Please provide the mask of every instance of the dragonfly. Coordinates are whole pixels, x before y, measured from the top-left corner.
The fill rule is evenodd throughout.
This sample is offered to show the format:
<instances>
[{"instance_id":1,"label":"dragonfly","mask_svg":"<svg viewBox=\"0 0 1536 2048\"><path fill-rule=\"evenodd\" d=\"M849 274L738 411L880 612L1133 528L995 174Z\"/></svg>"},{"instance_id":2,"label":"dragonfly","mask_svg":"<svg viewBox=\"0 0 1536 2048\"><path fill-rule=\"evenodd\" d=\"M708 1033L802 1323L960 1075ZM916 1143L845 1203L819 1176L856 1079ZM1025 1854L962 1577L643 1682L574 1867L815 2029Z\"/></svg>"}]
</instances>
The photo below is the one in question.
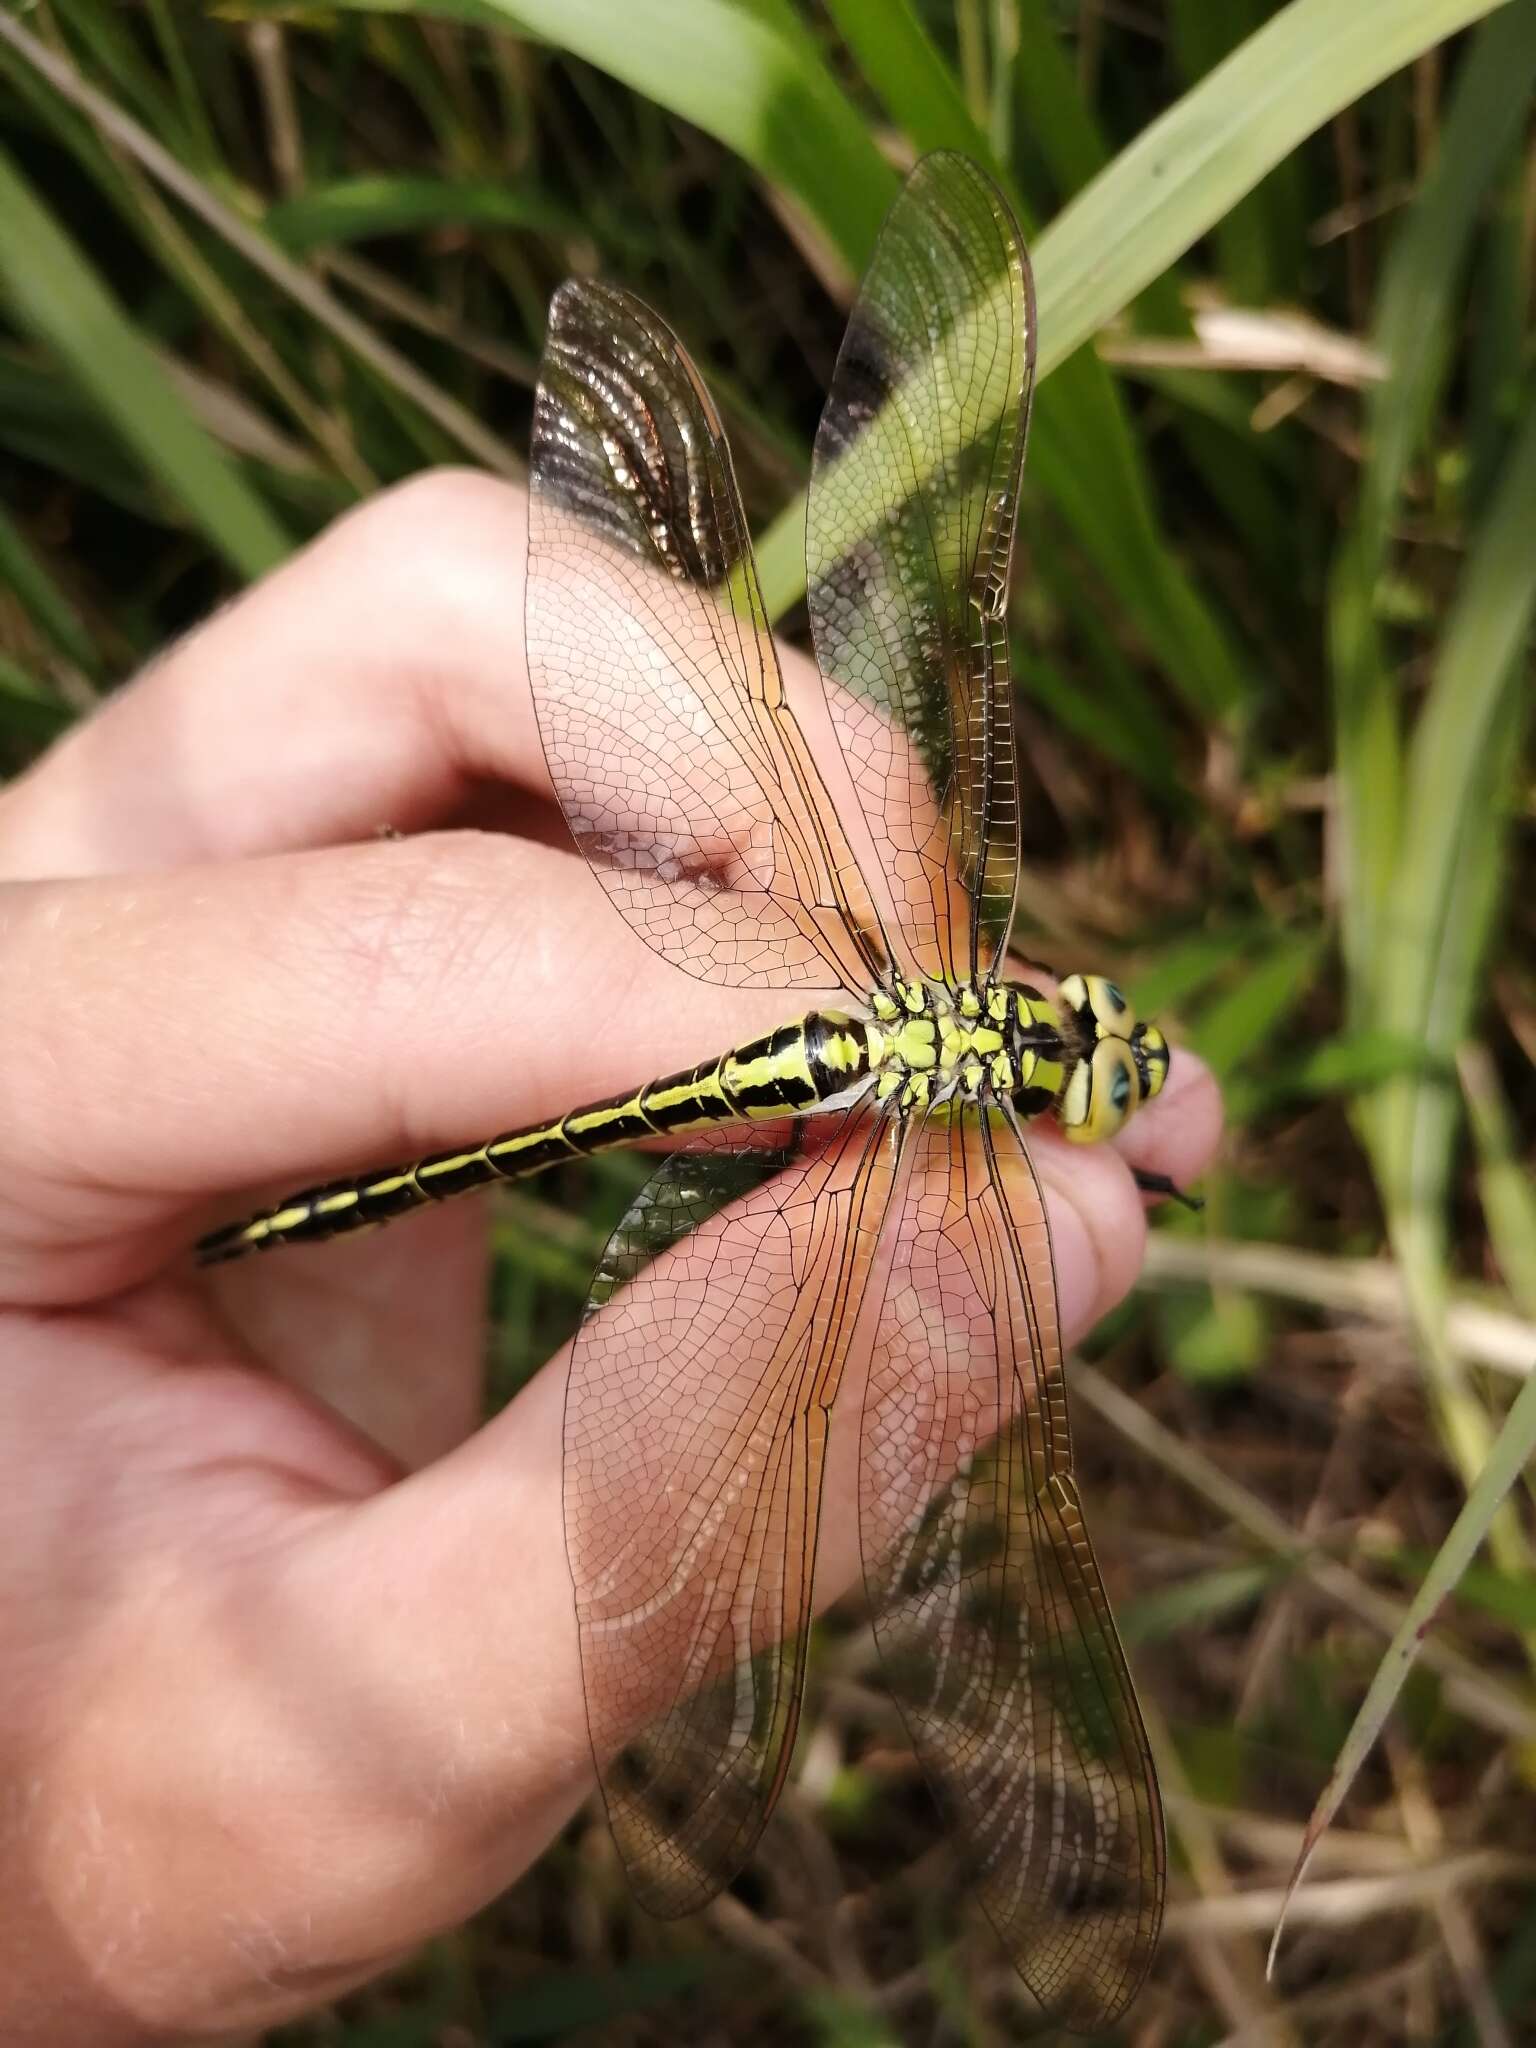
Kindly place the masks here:
<instances>
[{"instance_id":1,"label":"dragonfly","mask_svg":"<svg viewBox=\"0 0 1536 2048\"><path fill-rule=\"evenodd\" d=\"M882 1672L958 1845L963 1873L1042 2012L1079 2031L1123 2013L1148 1972L1163 1912L1166 1849L1153 1759L1084 1520L1074 1467L1049 1227L1027 1133L1042 1118L1077 1142L1105 1141L1165 1085L1170 1045L1106 977L1074 972L1049 993L1011 970L1022 839L1007 607L1036 351L1032 274L1017 223L991 178L964 156L938 152L917 164L889 211L852 311L815 442L807 512L808 606L818 668L854 799L840 811L785 689L719 412L678 337L637 298L598 280L568 281L553 300L533 422L525 636L540 733L568 828L629 928L688 977L783 994L790 1021L692 1066L474 1146L303 1191L202 1241L207 1262L335 1237L463 1192L616 1146L645 1142L663 1153L607 1246L572 1353L566 1402L564 1514L592 1751L615 1841L635 1893L657 1915L697 1910L741 1871L785 1786L803 1697L830 1444L853 1442L861 1566Z\"/></svg>"}]
</instances>

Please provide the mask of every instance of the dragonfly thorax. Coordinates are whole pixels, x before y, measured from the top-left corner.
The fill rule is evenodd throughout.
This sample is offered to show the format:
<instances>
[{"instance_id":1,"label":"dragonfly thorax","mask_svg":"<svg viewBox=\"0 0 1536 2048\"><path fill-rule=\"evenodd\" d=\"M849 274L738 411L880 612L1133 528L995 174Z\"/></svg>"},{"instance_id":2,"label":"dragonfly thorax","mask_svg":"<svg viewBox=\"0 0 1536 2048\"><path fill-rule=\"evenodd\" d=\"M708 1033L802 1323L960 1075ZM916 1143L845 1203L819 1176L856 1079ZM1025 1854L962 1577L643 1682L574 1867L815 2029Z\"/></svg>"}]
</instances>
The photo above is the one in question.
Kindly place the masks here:
<instances>
[{"instance_id":1,"label":"dragonfly thorax","mask_svg":"<svg viewBox=\"0 0 1536 2048\"><path fill-rule=\"evenodd\" d=\"M979 1103L1006 1101L1026 1119L1053 1110L1068 1137L1088 1143L1113 1135L1140 1104L1160 1091L1169 1056L1161 1031L1137 1019L1117 987L1100 977L1076 975L1064 982L1054 1000L1029 984L1008 981L955 984L901 980L873 994L866 1019L827 1018L821 1021L845 1048L847 1085L837 1099L848 1100L872 1086L876 1099L909 1111L954 1100Z\"/></svg>"},{"instance_id":2,"label":"dragonfly thorax","mask_svg":"<svg viewBox=\"0 0 1536 2048\"><path fill-rule=\"evenodd\" d=\"M1068 1070L1061 1021L1055 1006L1038 991L1020 984L899 981L873 995L865 1028L876 1099L909 1110L956 1100L979 1103L1008 1097L1030 1116L1050 1106L1065 1083Z\"/></svg>"}]
</instances>

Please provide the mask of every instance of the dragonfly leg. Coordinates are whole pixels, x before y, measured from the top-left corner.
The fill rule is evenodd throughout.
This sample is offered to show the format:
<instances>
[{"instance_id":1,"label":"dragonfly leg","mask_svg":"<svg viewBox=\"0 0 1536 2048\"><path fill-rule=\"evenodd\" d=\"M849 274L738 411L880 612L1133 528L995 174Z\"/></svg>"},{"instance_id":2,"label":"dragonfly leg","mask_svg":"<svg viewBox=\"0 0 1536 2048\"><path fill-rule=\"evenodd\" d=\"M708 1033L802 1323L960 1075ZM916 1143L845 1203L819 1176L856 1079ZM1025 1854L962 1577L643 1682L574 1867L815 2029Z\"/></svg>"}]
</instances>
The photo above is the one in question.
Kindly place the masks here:
<instances>
[{"instance_id":1,"label":"dragonfly leg","mask_svg":"<svg viewBox=\"0 0 1536 2048\"><path fill-rule=\"evenodd\" d=\"M1205 1206L1203 1197L1193 1195L1182 1189L1167 1175L1133 1168L1133 1177L1138 1188L1143 1194L1153 1194L1173 1199L1194 1213L1200 1212Z\"/></svg>"}]
</instances>

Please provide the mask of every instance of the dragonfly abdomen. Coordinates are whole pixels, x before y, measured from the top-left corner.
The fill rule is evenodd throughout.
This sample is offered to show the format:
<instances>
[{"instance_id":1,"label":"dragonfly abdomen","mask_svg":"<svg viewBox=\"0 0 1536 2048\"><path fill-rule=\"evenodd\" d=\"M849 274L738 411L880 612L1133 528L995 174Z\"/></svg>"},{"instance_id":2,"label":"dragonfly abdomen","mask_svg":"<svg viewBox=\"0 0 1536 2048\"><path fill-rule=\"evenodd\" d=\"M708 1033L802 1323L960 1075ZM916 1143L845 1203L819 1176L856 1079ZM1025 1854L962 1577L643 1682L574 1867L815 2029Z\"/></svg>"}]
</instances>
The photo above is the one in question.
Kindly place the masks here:
<instances>
[{"instance_id":1,"label":"dragonfly abdomen","mask_svg":"<svg viewBox=\"0 0 1536 2048\"><path fill-rule=\"evenodd\" d=\"M201 1263L218 1263L284 1244L323 1242L499 1180L517 1180L569 1159L654 1138L678 1138L732 1122L791 1118L852 1105L867 1093L908 1113L951 1098L978 1103L1008 1097L1016 1114L1029 1119L1053 1109L1068 1137L1092 1141L1112 1134L1139 1101L1159 1091L1167 1066L1166 1043L1155 1029L1136 1020L1119 991L1096 976L1065 981L1057 1003L1023 984L955 985L900 983L874 994L867 1020L832 1011L810 1013L697 1064L542 1123L511 1130L480 1146L448 1152L351 1180L337 1180L303 1190L249 1219L212 1233L196 1246Z\"/></svg>"},{"instance_id":2,"label":"dragonfly abdomen","mask_svg":"<svg viewBox=\"0 0 1536 2048\"><path fill-rule=\"evenodd\" d=\"M682 1137L719 1124L801 1115L851 1099L869 1082L870 1043L863 1023L837 1013L812 1013L703 1062L570 1112L559 1118L506 1132L480 1146L448 1152L351 1180L330 1181L300 1191L247 1220L214 1232L200 1240L196 1251L202 1264L220 1263L280 1245L321 1242L392 1219L413 1209L503 1180L518 1180L570 1159L655 1137Z\"/></svg>"}]
</instances>

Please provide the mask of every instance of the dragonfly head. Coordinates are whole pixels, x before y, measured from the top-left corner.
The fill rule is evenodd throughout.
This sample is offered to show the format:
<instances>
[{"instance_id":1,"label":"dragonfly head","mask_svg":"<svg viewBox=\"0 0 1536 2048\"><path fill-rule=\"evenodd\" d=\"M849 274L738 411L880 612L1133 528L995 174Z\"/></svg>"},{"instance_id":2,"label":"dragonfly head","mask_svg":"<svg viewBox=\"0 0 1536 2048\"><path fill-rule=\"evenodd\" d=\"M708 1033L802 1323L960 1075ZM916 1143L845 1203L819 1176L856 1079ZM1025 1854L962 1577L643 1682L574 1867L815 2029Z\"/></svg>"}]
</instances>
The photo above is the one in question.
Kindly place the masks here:
<instances>
[{"instance_id":1,"label":"dragonfly head","mask_svg":"<svg viewBox=\"0 0 1536 2048\"><path fill-rule=\"evenodd\" d=\"M1068 1047L1076 1044L1078 1054L1056 1106L1057 1121L1068 1138L1086 1144L1112 1137L1139 1107L1162 1091L1169 1067L1169 1047L1163 1034L1156 1026L1139 1019L1116 984L1099 976L1072 975L1061 983L1057 999Z\"/></svg>"}]
</instances>

